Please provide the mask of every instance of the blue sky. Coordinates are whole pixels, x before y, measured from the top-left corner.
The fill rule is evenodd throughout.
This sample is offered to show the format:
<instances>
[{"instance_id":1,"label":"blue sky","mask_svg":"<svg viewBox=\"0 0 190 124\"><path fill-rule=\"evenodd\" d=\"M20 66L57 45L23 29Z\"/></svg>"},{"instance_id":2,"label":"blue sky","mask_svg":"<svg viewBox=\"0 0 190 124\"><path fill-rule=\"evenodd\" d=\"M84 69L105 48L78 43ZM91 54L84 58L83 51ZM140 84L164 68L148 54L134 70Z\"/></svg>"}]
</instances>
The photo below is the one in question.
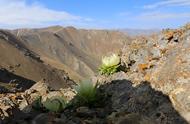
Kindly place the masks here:
<instances>
[{"instance_id":1,"label":"blue sky","mask_svg":"<svg viewBox=\"0 0 190 124\"><path fill-rule=\"evenodd\" d=\"M102 29L130 28L141 29L160 28L175 28L181 26L190 21L190 0L0 0L0 28L28 28L43 27L55 25L70 26L74 26L80 28L98 28Z\"/></svg>"}]
</instances>

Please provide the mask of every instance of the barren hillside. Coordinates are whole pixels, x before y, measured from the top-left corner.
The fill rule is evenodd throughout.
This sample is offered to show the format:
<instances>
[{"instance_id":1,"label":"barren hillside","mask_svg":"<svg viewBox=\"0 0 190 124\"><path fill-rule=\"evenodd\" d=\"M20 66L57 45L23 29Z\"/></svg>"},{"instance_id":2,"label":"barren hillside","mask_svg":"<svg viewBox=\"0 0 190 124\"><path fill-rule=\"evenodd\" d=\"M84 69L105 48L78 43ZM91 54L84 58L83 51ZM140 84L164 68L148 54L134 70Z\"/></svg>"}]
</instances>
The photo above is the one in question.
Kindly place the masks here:
<instances>
[{"instance_id":1,"label":"barren hillside","mask_svg":"<svg viewBox=\"0 0 190 124\"><path fill-rule=\"evenodd\" d=\"M20 29L11 32L19 39L19 41L23 44L29 49L37 53L44 62L49 64L55 67L55 68L62 69L69 73L70 77L76 80L86 78L96 73L102 56L104 56L110 52L118 52L122 46L130 41L128 37L122 33L116 31L100 30L90 30L76 29L73 27L68 27L64 28L59 26L54 26L56 27L52 27L41 29Z\"/></svg>"},{"instance_id":2,"label":"barren hillside","mask_svg":"<svg viewBox=\"0 0 190 124\"><path fill-rule=\"evenodd\" d=\"M43 63L39 56L25 47L15 36L10 33L6 31L1 30L0 33L0 65L1 69L2 69L6 70L1 72L8 72L6 76L14 74L18 76L23 77L34 82L36 82L42 79L43 78L47 80L47 82L51 84L54 88L67 86L67 79L69 83L69 81L67 76L65 72L54 68L50 66ZM9 80L4 81L3 79L3 75L1 75L0 78L0 82L5 83L11 83L6 81L11 81L11 79ZM18 78L14 78L12 80L16 79Z\"/></svg>"}]
</instances>

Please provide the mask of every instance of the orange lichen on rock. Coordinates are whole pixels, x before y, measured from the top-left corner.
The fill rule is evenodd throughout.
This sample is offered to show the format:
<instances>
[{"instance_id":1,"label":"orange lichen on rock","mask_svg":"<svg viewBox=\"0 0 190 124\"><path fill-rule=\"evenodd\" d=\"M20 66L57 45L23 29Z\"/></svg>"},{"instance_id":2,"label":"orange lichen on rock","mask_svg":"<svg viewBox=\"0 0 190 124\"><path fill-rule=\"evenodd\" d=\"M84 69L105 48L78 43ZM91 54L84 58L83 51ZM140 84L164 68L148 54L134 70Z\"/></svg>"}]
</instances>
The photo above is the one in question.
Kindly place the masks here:
<instances>
[{"instance_id":1,"label":"orange lichen on rock","mask_svg":"<svg viewBox=\"0 0 190 124\"><path fill-rule=\"evenodd\" d=\"M150 66L150 65L146 63L144 64L140 64L138 65L138 69L141 71L143 71L149 68Z\"/></svg>"},{"instance_id":2,"label":"orange lichen on rock","mask_svg":"<svg viewBox=\"0 0 190 124\"><path fill-rule=\"evenodd\" d=\"M174 32L173 30L166 30L168 31L164 31L164 35L165 39L170 40L173 38Z\"/></svg>"},{"instance_id":3,"label":"orange lichen on rock","mask_svg":"<svg viewBox=\"0 0 190 124\"><path fill-rule=\"evenodd\" d=\"M170 41L171 40L176 36L180 36L179 37L183 34L183 31L179 29L180 30L174 30L168 29L163 31L164 37L165 39Z\"/></svg>"},{"instance_id":4,"label":"orange lichen on rock","mask_svg":"<svg viewBox=\"0 0 190 124\"><path fill-rule=\"evenodd\" d=\"M150 74L146 74L144 77L145 82L146 81L150 81L151 77L151 75Z\"/></svg>"}]
</instances>

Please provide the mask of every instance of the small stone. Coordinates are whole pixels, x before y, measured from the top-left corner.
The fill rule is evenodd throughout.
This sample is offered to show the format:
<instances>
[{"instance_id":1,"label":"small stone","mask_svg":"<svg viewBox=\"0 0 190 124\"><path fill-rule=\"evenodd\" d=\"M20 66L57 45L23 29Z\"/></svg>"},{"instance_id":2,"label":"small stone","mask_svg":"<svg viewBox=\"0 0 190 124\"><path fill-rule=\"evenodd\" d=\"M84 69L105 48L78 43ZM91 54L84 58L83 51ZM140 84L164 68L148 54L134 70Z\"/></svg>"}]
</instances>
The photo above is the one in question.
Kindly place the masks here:
<instances>
[{"instance_id":1,"label":"small stone","mask_svg":"<svg viewBox=\"0 0 190 124\"><path fill-rule=\"evenodd\" d=\"M44 81L46 80L42 80L33 85L30 89L26 91L27 94L31 94L34 90L35 91L39 92L40 95L43 95L48 93L49 91L49 87L48 87L46 82Z\"/></svg>"}]
</instances>

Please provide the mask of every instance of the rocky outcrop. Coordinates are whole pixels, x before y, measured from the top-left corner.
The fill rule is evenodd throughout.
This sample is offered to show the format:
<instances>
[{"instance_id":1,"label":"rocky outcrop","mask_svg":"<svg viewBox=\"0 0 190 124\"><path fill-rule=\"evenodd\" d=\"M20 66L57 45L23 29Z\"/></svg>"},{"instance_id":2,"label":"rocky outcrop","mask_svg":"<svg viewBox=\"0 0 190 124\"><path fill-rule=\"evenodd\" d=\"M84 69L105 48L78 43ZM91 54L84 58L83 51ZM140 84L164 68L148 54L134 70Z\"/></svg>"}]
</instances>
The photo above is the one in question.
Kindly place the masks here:
<instances>
[{"instance_id":1,"label":"rocky outcrop","mask_svg":"<svg viewBox=\"0 0 190 124\"><path fill-rule=\"evenodd\" d=\"M51 89L47 84L46 80L42 80L38 82L29 89L24 92L15 93L11 93L3 94L0 96L0 104L1 102L0 111L0 118L4 120L3 123L19 123L25 119L29 117L30 119L34 118L41 113L40 111L36 111L34 108L35 101L40 97L42 97L44 101L45 100L48 98L54 97L55 96L59 96L64 97L67 101L71 100L74 96L75 95L74 91L70 88L68 88L57 90L56 91ZM32 121L33 120L28 120L28 122Z\"/></svg>"},{"instance_id":2,"label":"rocky outcrop","mask_svg":"<svg viewBox=\"0 0 190 124\"><path fill-rule=\"evenodd\" d=\"M23 93L11 94L7 94L1 97L0 100L1 104L0 108L1 112L2 123L17 123L30 124L28 123L40 124L44 123L57 124L63 123L70 124L92 124L96 123L101 124L123 124L127 123L134 124L187 124L186 120L181 117L179 113L173 108L172 104L169 99L170 98L159 91L155 91L148 82L143 82L140 84L135 86L131 81L123 79L125 80L115 80L108 82L104 84L99 87L99 93L104 94L104 98L99 101L96 105L92 107L86 106L72 106L68 107L61 112L57 113L50 112L34 108L36 104L36 100L41 96L43 101L44 99L60 96L63 97L68 101L75 100L75 92L71 88L56 90L52 90L48 87L46 82L43 80L37 83L29 89ZM102 104L97 104L100 102Z\"/></svg>"},{"instance_id":3,"label":"rocky outcrop","mask_svg":"<svg viewBox=\"0 0 190 124\"><path fill-rule=\"evenodd\" d=\"M168 29L164 31L156 37L142 38L134 40L130 45L125 46L122 50L121 59L121 63L125 68L125 72L120 72L116 74L109 77L100 77L98 81L105 82L118 79L125 79L130 80L136 85L141 84L142 81L148 81L152 87L156 90L160 91L169 96L173 106L189 123L190 121L190 112L189 108L190 100L190 94L189 90L190 84L190 55L189 57L190 49L190 29L189 24L179 29L175 30Z\"/></svg>"},{"instance_id":4,"label":"rocky outcrop","mask_svg":"<svg viewBox=\"0 0 190 124\"><path fill-rule=\"evenodd\" d=\"M35 82L31 80L25 78L14 74L10 72L4 68L0 68L0 83L1 87L0 89L0 93L15 92L25 91L25 90L30 88Z\"/></svg>"}]
</instances>

